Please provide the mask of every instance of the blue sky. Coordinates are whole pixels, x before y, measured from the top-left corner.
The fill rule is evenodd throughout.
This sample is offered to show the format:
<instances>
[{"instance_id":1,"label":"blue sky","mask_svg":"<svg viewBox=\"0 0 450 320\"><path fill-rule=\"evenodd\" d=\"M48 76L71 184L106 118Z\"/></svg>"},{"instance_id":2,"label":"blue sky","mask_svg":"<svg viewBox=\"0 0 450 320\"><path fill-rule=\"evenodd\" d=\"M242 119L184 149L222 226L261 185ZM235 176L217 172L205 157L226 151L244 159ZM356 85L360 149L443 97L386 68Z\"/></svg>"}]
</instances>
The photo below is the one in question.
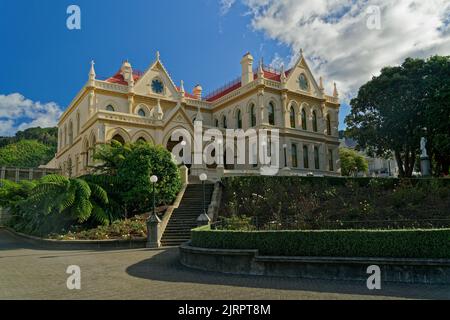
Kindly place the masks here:
<instances>
[{"instance_id":1,"label":"blue sky","mask_svg":"<svg viewBox=\"0 0 450 320\"><path fill-rule=\"evenodd\" d=\"M300 47L304 48L314 71L326 77L327 91L331 92L332 81L337 81L345 101L355 94L358 87L385 64L400 63L405 56L428 56L448 49L448 25L424 25L421 30L430 41L423 40L411 27L406 28L416 46L410 49L403 30L395 31L391 24L401 18L407 19L410 14L429 21L430 3L437 9L436 16L448 20L448 2L439 0L426 1L427 7L416 6L412 12L391 4L389 0L376 0L386 18L381 32L367 35L367 30L358 33L355 28L364 18L366 1L340 0L332 2L323 0L276 1L272 0L170 0L160 1L138 0L123 1L119 0L18 0L12 1L1 0L0 5L0 38L3 44L0 53L2 68L0 75L0 135L12 135L16 130L37 125L53 125L60 109L64 110L87 79L90 59L96 60L97 77L108 77L116 72L124 59L129 59L135 69L145 70L154 59L156 50L161 51L161 58L175 82L185 81L186 88L190 90L199 82L207 93L240 75L240 59L245 52L250 51L256 59L264 57L266 63L292 63ZM75 4L81 8L82 30L68 30L66 26L67 6ZM386 40L386 47L374 46L378 37ZM348 111L348 106L344 104L341 113L341 129L344 125L342 120ZM377 50L387 50L389 59L377 55ZM402 44L399 48L387 47L389 41ZM406 6L414 0L398 0ZM431 34L439 26L442 32ZM344 51L337 43L346 46ZM361 51L370 52L364 56Z\"/></svg>"}]
</instances>

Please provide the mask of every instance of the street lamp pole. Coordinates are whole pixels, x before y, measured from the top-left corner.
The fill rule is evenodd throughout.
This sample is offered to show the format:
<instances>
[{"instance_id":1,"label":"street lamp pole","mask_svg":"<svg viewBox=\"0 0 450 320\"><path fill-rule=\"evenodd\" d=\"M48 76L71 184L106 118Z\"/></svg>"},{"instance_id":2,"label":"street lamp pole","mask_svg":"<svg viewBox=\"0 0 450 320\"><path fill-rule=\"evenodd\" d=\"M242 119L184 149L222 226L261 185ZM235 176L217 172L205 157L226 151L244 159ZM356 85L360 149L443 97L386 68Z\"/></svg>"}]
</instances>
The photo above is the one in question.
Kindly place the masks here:
<instances>
[{"instance_id":1,"label":"street lamp pole","mask_svg":"<svg viewBox=\"0 0 450 320\"><path fill-rule=\"evenodd\" d=\"M210 224L211 220L211 219L208 215L206 209L206 203L205 184L206 179L207 181L207 176L205 173L201 173L203 174L200 174L199 178L202 183L203 195L203 210L202 214L198 217L197 221L197 225L200 226L206 225Z\"/></svg>"},{"instance_id":2,"label":"street lamp pole","mask_svg":"<svg viewBox=\"0 0 450 320\"><path fill-rule=\"evenodd\" d=\"M156 209L155 192L155 186L158 180L158 177L154 175L150 177L150 182L152 183L153 189L153 215L156 215Z\"/></svg>"},{"instance_id":3,"label":"street lamp pole","mask_svg":"<svg viewBox=\"0 0 450 320\"><path fill-rule=\"evenodd\" d=\"M201 182L202 182L203 200L203 206L202 204L203 210L203 214L206 214L206 204L205 187L205 182L207 178L207 175L204 173L202 173L199 177Z\"/></svg>"}]
</instances>

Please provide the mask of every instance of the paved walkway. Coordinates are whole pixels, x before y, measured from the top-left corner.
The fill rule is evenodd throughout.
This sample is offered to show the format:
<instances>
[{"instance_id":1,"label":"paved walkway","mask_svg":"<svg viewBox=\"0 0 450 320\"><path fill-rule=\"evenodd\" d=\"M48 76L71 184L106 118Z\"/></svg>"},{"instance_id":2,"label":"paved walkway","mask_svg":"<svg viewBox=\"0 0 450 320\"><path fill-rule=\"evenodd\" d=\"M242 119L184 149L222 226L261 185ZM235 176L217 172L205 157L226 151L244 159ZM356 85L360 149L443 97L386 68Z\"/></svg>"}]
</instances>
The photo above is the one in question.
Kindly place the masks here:
<instances>
[{"instance_id":1,"label":"paved walkway","mask_svg":"<svg viewBox=\"0 0 450 320\"><path fill-rule=\"evenodd\" d=\"M320 281L263 277L225 275L191 270L180 265L178 261L178 248L170 248L158 250L145 249L110 251L77 251L43 250L26 244L0 229L0 299L183 299L324 299L425 298L450 299L450 287L438 286L384 284L382 290L375 293L366 289L365 283L355 282ZM81 269L81 290L69 291L66 286L67 277L66 270L69 265L78 265Z\"/></svg>"}]
</instances>

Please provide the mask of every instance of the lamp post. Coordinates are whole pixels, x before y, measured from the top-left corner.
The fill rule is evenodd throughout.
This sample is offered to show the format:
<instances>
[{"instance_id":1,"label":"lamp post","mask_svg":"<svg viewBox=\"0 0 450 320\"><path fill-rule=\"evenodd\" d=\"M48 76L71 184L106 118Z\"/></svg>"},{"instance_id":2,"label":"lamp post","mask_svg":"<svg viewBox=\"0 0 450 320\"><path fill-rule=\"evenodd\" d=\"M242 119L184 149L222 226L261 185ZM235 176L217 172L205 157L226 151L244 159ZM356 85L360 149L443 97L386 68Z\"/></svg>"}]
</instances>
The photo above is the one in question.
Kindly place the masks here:
<instances>
[{"instance_id":1,"label":"lamp post","mask_svg":"<svg viewBox=\"0 0 450 320\"><path fill-rule=\"evenodd\" d=\"M158 180L157 176L154 175L150 177L150 181L153 186L153 214L149 218L147 222L147 241L146 248L158 248L161 246L160 237L160 225L161 221L156 214L155 188L155 186Z\"/></svg>"},{"instance_id":2,"label":"lamp post","mask_svg":"<svg viewBox=\"0 0 450 320\"><path fill-rule=\"evenodd\" d=\"M207 175L205 173L201 173L203 174L200 174L199 178L202 183L203 195L203 213L206 214L206 210L205 205L206 201L205 190L205 182L207 179Z\"/></svg>"},{"instance_id":3,"label":"lamp post","mask_svg":"<svg viewBox=\"0 0 450 320\"><path fill-rule=\"evenodd\" d=\"M206 225L210 224L211 220L206 211L206 203L205 186L205 182L207 179L207 175L204 173L203 173L199 175L199 178L202 183L203 195L203 203L202 208L203 206L202 215L201 213L197 220L197 225L200 226Z\"/></svg>"},{"instance_id":4,"label":"lamp post","mask_svg":"<svg viewBox=\"0 0 450 320\"><path fill-rule=\"evenodd\" d=\"M158 177L154 175L153 174L150 178L150 181L153 187L153 215L156 215L156 211L155 194L155 186L158 181Z\"/></svg>"}]
</instances>

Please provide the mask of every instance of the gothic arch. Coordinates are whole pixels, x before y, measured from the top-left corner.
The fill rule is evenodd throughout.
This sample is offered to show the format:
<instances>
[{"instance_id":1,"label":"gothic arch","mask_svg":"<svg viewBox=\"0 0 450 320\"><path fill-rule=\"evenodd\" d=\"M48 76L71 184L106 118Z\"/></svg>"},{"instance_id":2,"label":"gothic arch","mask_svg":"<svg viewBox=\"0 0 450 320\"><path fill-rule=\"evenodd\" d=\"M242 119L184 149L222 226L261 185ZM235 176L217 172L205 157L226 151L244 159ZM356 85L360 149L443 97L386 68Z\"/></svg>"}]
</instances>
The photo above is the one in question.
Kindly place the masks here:
<instances>
[{"instance_id":1,"label":"gothic arch","mask_svg":"<svg viewBox=\"0 0 450 320\"><path fill-rule=\"evenodd\" d=\"M154 144L154 140L151 135L147 132L143 130L141 130L134 134L131 140L132 142L136 142L140 139L142 139L149 143Z\"/></svg>"},{"instance_id":2,"label":"gothic arch","mask_svg":"<svg viewBox=\"0 0 450 320\"><path fill-rule=\"evenodd\" d=\"M143 103L140 103L134 107L133 113L137 116L140 109L144 110L145 113L145 117L150 117L154 108L149 107L148 105Z\"/></svg>"},{"instance_id":3,"label":"gothic arch","mask_svg":"<svg viewBox=\"0 0 450 320\"><path fill-rule=\"evenodd\" d=\"M114 136L118 135L122 137L125 143L130 142L131 140L131 138L127 131L122 128L114 128L116 129L112 129L108 132L106 141L111 141Z\"/></svg>"}]
</instances>

